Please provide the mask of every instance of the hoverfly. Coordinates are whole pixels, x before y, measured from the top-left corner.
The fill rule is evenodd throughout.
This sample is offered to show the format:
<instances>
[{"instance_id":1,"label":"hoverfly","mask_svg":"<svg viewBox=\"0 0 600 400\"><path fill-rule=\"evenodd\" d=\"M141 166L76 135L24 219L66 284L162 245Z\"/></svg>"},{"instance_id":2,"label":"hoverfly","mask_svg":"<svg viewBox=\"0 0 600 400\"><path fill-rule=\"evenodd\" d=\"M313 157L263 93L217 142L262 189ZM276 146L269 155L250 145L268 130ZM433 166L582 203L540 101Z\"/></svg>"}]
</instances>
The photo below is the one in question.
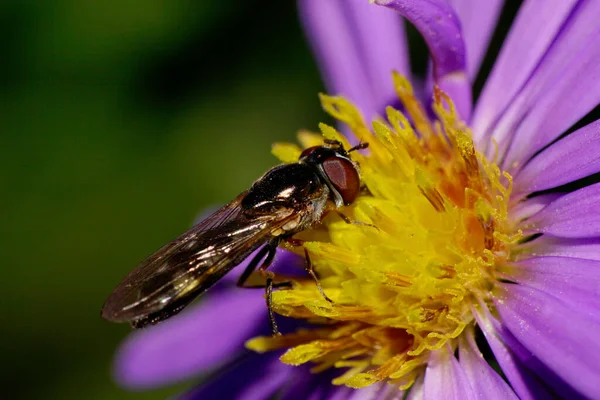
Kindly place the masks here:
<instances>
[{"instance_id":1,"label":"hoverfly","mask_svg":"<svg viewBox=\"0 0 600 400\"><path fill-rule=\"evenodd\" d=\"M155 252L130 272L111 294L102 308L102 317L113 322L130 322L135 329L155 324L176 314L256 250L264 246L256 255L239 278L238 286L243 286L259 263L264 258L259 270L266 279L267 303L272 330L276 334L277 328L271 307L271 295L273 287L273 274L266 271L273 260L278 246L282 240L293 241L292 236L319 223L326 211L338 209L355 201L361 189L361 182L357 164L349 156L350 152L368 147L368 143L362 143L346 151L339 141L326 140L324 145L311 147L304 150L296 163L280 165L269 170L248 189L219 210ZM305 250L308 272L315 281L321 293L326 298L313 271L308 255ZM351 221L341 215L347 223Z\"/></svg>"}]
</instances>

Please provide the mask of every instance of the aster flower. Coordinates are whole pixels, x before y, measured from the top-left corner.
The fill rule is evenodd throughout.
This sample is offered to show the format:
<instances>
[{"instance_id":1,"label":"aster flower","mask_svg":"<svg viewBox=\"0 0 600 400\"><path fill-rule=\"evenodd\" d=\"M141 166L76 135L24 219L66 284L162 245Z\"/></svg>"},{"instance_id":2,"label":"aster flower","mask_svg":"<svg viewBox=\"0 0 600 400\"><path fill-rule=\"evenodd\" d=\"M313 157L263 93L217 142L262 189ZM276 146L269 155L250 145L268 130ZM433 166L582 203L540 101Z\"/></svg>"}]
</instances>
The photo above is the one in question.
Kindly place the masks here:
<instances>
[{"instance_id":1,"label":"aster flower","mask_svg":"<svg viewBox=\"0 0 600 400\"><path fill-rule=\"evenodd\" d=\"M319 292L312 281L299 274L291 289L280 289L272 295L275 311L290 318L280 337L270 337L261 293L228 288L226 282L192 310L161 325L130 337L117 359L117 380L131 387L154 386L180 380L219 367L218 375L182 397L187 398L317 398L400 398L408 391L408 398L600 398L600 298L600 183L586 185L584 178L600 172L600 121L569 130L600 102L599 2L587 1L525 2L521 7L476 106L472 107L471 88L502 5L502 1L434 0L376 0L374 5L360 0L300 0L301 16L333 97L321 95L322 107L342 124L339 129L320 124L323 137L345 142L367 141L370 152L352 155L359 164L367 192L343 212L353 220L367 224L348 224L332 214L320 226L301 235L331 304ZM431 98L428 81L413 89L407 64L406 46L398 13L412 23L424 37L431 54L431 81L436 85ZM273 151L283 162L295 162L303 148L289 144L276 144ZM303 261L294 258L295 247L279 253L277 268L288 270ZM323 142L322 136L304 132L298 136L304 148Z\"/></svg>"}]
</instances>

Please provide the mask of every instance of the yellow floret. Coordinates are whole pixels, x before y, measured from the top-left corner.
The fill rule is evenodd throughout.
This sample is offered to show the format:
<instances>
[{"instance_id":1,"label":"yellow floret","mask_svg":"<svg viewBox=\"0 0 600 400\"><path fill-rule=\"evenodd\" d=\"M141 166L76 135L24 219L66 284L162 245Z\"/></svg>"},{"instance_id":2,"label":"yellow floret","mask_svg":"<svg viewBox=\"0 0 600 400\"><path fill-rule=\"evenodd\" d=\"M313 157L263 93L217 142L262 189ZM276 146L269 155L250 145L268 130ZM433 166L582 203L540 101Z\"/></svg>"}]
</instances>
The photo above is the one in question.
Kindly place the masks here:
<instances>
[{"instance_id":1,"label":"yellow floret","mask_svg":"<svg viewBox=\"0 0 600 400\"><path fill-rule=\"evenodd\" d=\"M282 289L273 293L273 309L282 315L324 323L319 328L274 338L256 338L247 343L248 348L258 351L289 348L280 359L291 366L313 361L316 372L331 367L346 368L345 373L332 382L356 388L387 380L403 388L408 387L426 364L429 351L438 349L447 344L454 345L465 328L473 324L472 306L491 303L489 295L496 281L496 267L508 259L512 245L522 236L510 223L508 205L512 178L475 150L470 130L460 119L450 99L436 87L433 108L438 120L432 122L416 98L408 81L394 73L394 84L407 114L388 107L386 120L375 120L370 128L353 105L342 97L320 96L323 108L336 119L347 124L359 141L370 143L366 154L351 153L360 166L361 178L366 190L352 205L341 210L348 217L363 224L348 224L336 215L328 215L320 226L301 235L329 302L319 292L311 279L295 281L291 289ZM304 132L299 135L304 148L323 143L323 138L337 140L349 146L346 139L333 127L321 124L322 137ZM272 152L284 162L296 162L302 148L289 144L276 144ZM303 250L289 246L290 250L303 254Z\"/></svg>"}]
</instances>

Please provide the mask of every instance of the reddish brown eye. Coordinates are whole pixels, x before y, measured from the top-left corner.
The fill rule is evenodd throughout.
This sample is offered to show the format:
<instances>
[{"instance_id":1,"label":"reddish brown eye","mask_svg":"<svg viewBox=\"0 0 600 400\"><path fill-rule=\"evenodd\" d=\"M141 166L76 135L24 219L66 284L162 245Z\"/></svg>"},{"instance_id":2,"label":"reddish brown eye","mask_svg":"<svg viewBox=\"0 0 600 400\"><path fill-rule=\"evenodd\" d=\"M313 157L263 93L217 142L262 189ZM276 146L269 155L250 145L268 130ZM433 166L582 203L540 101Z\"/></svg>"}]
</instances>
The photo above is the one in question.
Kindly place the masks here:
<instances>
[{"instance_id":1,"label":"reddish brown eye","mask_svg":"<svg viewBox=\"0 0 600 400\"><path fill-rule=\"evenodd\" d=\"M322 146L314 146L312 147L307 148L301 153L300 158L301 159L307 157L316 150Z\"/></svg>"},{"instance_id":2,"label":"reddish brown eye","mask_svg":"<svg viewBox=\"0 0 600 400\"><path fill-rule=\"evenodd\" d=\"M347 159L339 157L329 157L321 164L325 173L334 187L341 195L345 205L351 204L357 197L360 191L360 178L357 169L351 161Z\"/></svg>"}]
</instances>

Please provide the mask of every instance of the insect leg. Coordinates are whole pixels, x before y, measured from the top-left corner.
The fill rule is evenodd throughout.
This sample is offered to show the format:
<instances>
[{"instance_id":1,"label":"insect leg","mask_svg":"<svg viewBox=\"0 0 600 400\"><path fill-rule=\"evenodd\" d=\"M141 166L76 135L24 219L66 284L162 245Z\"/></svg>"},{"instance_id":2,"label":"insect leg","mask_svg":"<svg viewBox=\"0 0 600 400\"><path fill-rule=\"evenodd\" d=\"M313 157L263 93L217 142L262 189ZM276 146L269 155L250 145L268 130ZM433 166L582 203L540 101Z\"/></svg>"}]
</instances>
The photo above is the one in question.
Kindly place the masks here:
<instances>
[{"instance_id":1,"label":"insect leg","mask_svg":"<svg viewBox=\"0 0 600 400\"><path fill-rule=\"evenodd\" d=\"M360 221L356 221L349 218L344 214L339 211L335 210L335 211L346 224L351 224L371 227L376 229L378 230L380 229L376 226L372 224Z\"/></svg>"},{"instance_id":2,"label":"insect leg","mask_svg":"<svg viewBox=\"0 0 600 400\"><path fill-rule=\"evenodd\" d=\"M333 304L333 302L324 292L317 277L310 259L309 254L306 248L304 248L305 258L306 264L305 268L308 273L314 281L320 293L324 299ZM303 246L305 240L291 238L287 238L286 241L292 246Z\"/></svg>"},{"instance_id":3,"label":"insect leg","mask_svg":"<svg viewBox=\"0 0 600 400\"><path fill-rule=\"evenodd\" d=\"M264 247L268 249L268 253L263 263L258 270L262 275L266 277L266 300L268 311L269 319L273 336L277 336L281 335L278 329L273 310L272 304L273 279L274 275L272 271L265 271L273 262L280 239L274 239Z\"/></svg>"},{"instance_id":4,"label":"insect leg","mask_svg":"<svg viewBox=\"0 0 600 400\"><path fill-rule=\"evenodd\" d=\"M257 253L248 265L240 276L235 286L242 287L246 287L244 285L252 273L256 268L261 259L270 251L269 245L266 245Z\"/></svg>"},{"instance_id":5,"label":"insect leg","mask_svg":"<svg viewBox=\"0 0 600 400\"><path fill-rule=\"evenodd\" d=\"M273 310L272 305L272 299L273 281L271 276L267 276L266 295L266 299L268 311L269 320L271 327L273 337L274 336L280 336L281 334L278 329Z\"/></svg>"},{"instance_id":6,"label":"insect leg","mask_svg":"<svg viewBox=\"0 0 600 400\"><path fill-rule=\"evenodd\" d=\"M304 245L305 241L300 239L295 239L297 238L289 237L291 238L286 238L285 241L294 247L299 247Z\"/></svg>"},{"instance_id":7,"label":"insect leg","mask_svg":"<svg viewBox=\"0 0 600 400\"><path fill-rule=\"evenodd\" d=\"M256 268L261 259L265 258L262 264L258 269L258 271L266 280L266 285L254 286L255 287L266 287L266 300L268 311L269 319L273 336L278 336L280 335L272 307L272 292L274 287L286 286L290 284L290 282L281 282L273 283L274 273L265 270L271 265L274 260L279 242L279 238L276 238L263 247L254 257L248 265L238 280L237 285L239 287L249 287L244 285Z\"/></svg>"},{"instance_id":8,"label":"insect leg","mask_svg":"<svg viewBox=\"0 0 600 400\"><path fill-rule=\"evenodd\" d=\"M272 263L273 259L277 252L270 249L271 245L267 244L257 253L245 269L238 279L236 286L246 288L266 288L266 283L252 284L245 284L251 277L261 259L263 259L267 254L267 257L260 268L258 270L264 279L267 275L262 271L265 264L268 266ZM287 287L291 286L291 282L286 280L278 282L272 282L273 288L283 287ZM275 250L278 247L275 244ZM272 259L268 259L270 255Z\"/></svg>"},{"instance_id":9,"label":"insect leg","mask_svg":"<svg viewBox=\"0 0 600 400\"><path fill-rule=\"evenodd\" d=\"M267 256L264 261L262 265L257 269L262 275L267 273L266 269L271 265L274 260L276 253L277 248L281 239L277 238L269 242L265 247L267 250ZM268 274L273 275L272 272Z\"/></svg>"},{"instance_id":10,"label":"insect leg","mask_svg":"<svg viewBox=\"0 0 600 400\"><path fill-rule=\"evenodd\" d=\"M314 270L312 263L309 256L308 249L304 248L305 257L306 261L306 270L310 276L311 276L315 283L320 293L323 297L326 300L330 303L334 303L333 302L324 292L322 286L321 286L319 281Z\"/></svg>"}]
</instances>

